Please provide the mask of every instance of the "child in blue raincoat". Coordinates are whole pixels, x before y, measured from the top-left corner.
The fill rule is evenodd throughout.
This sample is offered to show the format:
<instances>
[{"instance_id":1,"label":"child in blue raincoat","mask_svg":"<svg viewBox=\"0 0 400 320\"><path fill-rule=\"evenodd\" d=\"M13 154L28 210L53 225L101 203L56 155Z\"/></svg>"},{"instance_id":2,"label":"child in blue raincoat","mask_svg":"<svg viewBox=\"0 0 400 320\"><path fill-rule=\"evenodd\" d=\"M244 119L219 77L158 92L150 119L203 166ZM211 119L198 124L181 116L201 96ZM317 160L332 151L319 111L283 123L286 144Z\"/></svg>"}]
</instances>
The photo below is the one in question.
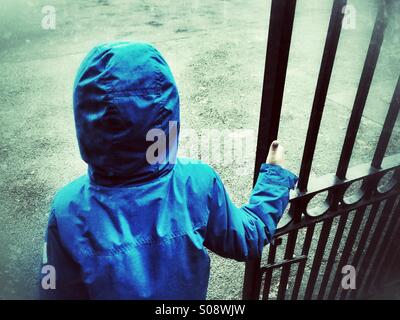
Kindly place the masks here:
<instances>
[{"instance_id":1,"label":"child in blue raincoat","mask_svg":"<svg viewBox=\"0 0 400 320\"><path fill-rule=\"evenodd\" d=\"M258 180L247 204L239 208L232 203L219 176L210 166L199 161L188 161L176 157L179 128L179 100L178 91L169 67L159 52L148 44L125 42L101 44L92 50L83 61L77 73L73 99L76 128L82 158L88 165L88 173L58 191L52 204L46 236L44 263L56 276L53 284L45 285L50 278L45 271L40 286L41 298L49 299L205 299L209 280L210 260L206 248L224 257L243 261L260 256L264 246L270 242L289 199L289 189L294 187L297 177L281 167L282 150L280 146L270 152L268 162L262 165ZM149 150L156 140L148 137L152 129L164 133L167 147L149 156Z\"/></svg>"}]
</instances>

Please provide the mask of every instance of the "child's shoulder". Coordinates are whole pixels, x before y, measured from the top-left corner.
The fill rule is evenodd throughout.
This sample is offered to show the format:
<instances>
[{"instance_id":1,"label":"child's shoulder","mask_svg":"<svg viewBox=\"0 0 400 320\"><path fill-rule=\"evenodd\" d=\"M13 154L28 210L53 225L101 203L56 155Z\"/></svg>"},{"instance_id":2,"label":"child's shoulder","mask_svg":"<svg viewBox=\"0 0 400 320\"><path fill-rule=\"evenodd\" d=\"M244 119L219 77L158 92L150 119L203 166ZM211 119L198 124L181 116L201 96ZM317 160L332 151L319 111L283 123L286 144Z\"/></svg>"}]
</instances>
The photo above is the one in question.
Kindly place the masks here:
<instances>
[{"instance_id":1,"label":"child's shoulder","mask_svg":"<svg viewBox=\"0 0 400 320\"><path fill-rule=\"evenodd\" d=\"M177 166L178 170L179 170L185 174L193 176L194 175L198 175L204 177L214 177L216 173L215 172L213 168L208 164L202 161L197 159L185 158L178 158L177 161Z\"/></svg>"},{"instance_id":2,"label":"child's shoulder","mask_svg":"<svg viewBox=\"0 0 400 320\"><path fill-rule=\"evenodd\" d=\"M52 205L57 212L61 212L72 203L80 200L80 198L83 194L89 183L89 179L87 175L84 175L72 181L57 191L54 197Z\"/></svg>"}]
</instances>

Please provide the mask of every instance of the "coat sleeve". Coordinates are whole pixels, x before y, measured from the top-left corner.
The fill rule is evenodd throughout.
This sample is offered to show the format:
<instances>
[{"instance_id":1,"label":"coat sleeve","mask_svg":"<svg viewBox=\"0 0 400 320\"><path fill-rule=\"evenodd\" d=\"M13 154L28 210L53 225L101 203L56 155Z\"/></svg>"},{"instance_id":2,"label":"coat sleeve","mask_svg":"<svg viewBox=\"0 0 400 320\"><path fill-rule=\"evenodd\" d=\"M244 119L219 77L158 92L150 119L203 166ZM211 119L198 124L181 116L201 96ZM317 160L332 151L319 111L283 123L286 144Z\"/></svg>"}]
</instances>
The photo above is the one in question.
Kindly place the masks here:
<instances>
[{"instance_id":1,"label":"coat sleeve","mask_svg":"<svg viewBox=\"0 0 400 320\"><path fill-rule=\"evenodd\" d=\"M81 278L79 265L74 261L62 244L58 230L56 218L52 209L49 219L48 227L46 233L46 241L44 246L43 259L39 287L39 293L40 299L52 300L77 299L88 299L86 288ZM55 275L55 279L51 278Z\"/></svg>"},{"instance_id":2,"label":"coat sleeve","mask_svg":"<svg viewBox=\"0 0 400 320\"><path fill-rule=\"evenodd\" d=\"M263 164L256 184L251 194L249 202L240 208L236 207L232 202L219 176L215 173L212 190L209 200L209 215L204 245L212 251L224 257L231 258L240 261L244 261L261 256L263 247L268 243L270 243L274 234L278 223L289 201L289 189L293 189L297 181L297 176L277 165Z\"/></svg>"}]
</instances>

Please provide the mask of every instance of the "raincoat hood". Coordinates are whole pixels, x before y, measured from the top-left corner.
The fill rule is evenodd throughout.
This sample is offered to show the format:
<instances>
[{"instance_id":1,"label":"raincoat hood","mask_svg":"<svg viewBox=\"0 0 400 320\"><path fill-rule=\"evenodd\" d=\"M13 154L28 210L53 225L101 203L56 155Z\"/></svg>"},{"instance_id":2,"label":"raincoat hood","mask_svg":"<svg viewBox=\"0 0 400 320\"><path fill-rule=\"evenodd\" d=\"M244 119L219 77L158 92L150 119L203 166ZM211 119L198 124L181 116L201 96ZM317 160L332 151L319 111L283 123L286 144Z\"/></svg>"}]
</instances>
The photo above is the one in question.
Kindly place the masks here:
<instances>
[{"instance_id":1,"label":"raincoat hood","mask_svg":"<svg viewBox=\"0 0 400 320\"><path fill-rule=\"evenodd\" d=\"M173 168L176 158L179 128L179 95L174 79L168 65L162 56L155 48L148 44L127 42L118 42L99 45L90 52L83 61L78 71L74 85L74 94L73 98L75 122L78 141L82 158L88 165L90 179L100 185L119 186L145 182L166 174ZM166 142L165 148L157 149L155 155L164 161L150 161L146 155L150 146L157 142ZM165 135L161 141L157 134L148 134L162 131Z\"/></svg>"}]
</instances>

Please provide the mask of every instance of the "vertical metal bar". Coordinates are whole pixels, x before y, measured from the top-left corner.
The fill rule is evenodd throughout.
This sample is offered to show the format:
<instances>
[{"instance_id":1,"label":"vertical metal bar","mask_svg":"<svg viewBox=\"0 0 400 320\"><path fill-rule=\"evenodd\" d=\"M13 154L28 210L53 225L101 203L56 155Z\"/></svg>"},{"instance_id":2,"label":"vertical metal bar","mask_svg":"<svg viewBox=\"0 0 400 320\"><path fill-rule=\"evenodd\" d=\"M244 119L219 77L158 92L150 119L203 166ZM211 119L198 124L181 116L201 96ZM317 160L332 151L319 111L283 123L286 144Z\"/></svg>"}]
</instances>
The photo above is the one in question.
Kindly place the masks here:
<instances>
[{"instance_id":1,"label":"vertical metal bar","mask_svg":"<svg viewBox=\"0 0 400 320\"><path fill-rule=\"evenodd\" d=\"M310 275L308 281L305 293L304 300L308 300L312 298L313 293L320 268L322 259L324 254L327 242L330 232L333 220L333 218L329 218L323 222L323 226L322 227L318 244L315 254Z\"/></svg>"},{"instance_id":2,"label":"vertical metal bar","mask_svg":"<svg viewBox=\"0 0 400 320\"><path fill-rule=\"evenodd\" d=\"M397 225L394 232L393 231L393 236L391 240L392 245L388 248L386 255L387 258L385 258L386 272L385 280L387 281L387 274L391 275L390 274L391 270L393 269L393 265L396 260L396 254L397 256L400 252L399 244L400 242L400 208L397 208L397 217L396 219L398 220ZM396 274L398 275L399 274L398 270L399 268L397 265L396 270Z\"/></svg>"},{"instance_id":3,"label":"vertical metal bar","mask_svg":"<svg viewBox=\"0 0 400 320\"><path fill-rule=\"evenodd\" d=\"M400 108L400 75L399 77L396 86L386 118L383 127L377 146L375 152L371 165L375 168L380 168L392 133L395 124Z\"/></svg>"},{"instance_id":4,"label":"vertical metal bar","mask_svg":"<svg viewBox=\"0 0 400 320\"><path fill-rule=\"evenodd\" d=\"M290 274L291 264L287 265L284 265L282 268L277 298L279 300L285 299L285 295ZM298 233L298 229L295 230L289 233L285 252L285 259L289 259L293 258L293 254L295 249L296 242Z\"/></svg>"},{"instance_id":5,"label":"vertical metal bar","mask_svg":"<svg viewBox=\"0 0 400 320\"><path fill-rule=\"evenodd\" d=\"M362 292L364 281L367 275L369 265L373 263L372 258L375 252L374 250L377 244L376 241L380 242L379 241L380 235L378 237L379 229L383 228L381 226L384 218L384 214L390 204L390 199L385 202L380 202L381 206L379 210L380 214L374 224L374 228L372 232L371 237L368 243L361 263L357 271L357 292L350 293L350 296L357 297L363 297L365 294L365 292Z\"/></svg>"},{"instance_id":6,"label":"vertical metal bar","mask_svg":"<svg viewBox=\"0 0 400 320\"><path fill-rule=\"evenodd\" d=\"M296 0L272 0L268 38L263 87L257 144L255 169L254 176L254 182L256 180L260 166L266 159L270 143L277 138L286 75L295 10L296 4Z\"/></svg>"},{"instance_id":7,"label":"vertical metal bar","mask_svg":"<svg viewBox=\"0 0 400 320\"><path fill-rule=\"evenodd\" d=\"M363 219L364 214L367 209L368 205L364 205L356 210L344 248L338 265L337 270L328 295L328 299L333 300L338 292L341 279L342 273L340 272L343 266L349 264L349 259L357 236ZM371 199L377 187L380 177L380 176L367 177L369 178L364 179L361 188L364 193L364 200Z\"/></svg>"},{"instance_id":8,"label":"vertical metal bar","mask_svg":"<svg viewBox=\"0 0 400 320\"><path fill-rule=\"evenodd\" d=\"M256 259L246 262L244 280L242 298L245 300L254 300L259 299L259 294L261 287L262 275L260 271L261 259Z\"/></svg>"},{"instance_id":9,"label":"vertical metal bar","mask_svg":"<svg viewBox=\"0 0 400 320\"><path fill-rule=\"evenodd\" d=\"M296 4L296 0L272 0L270 18L267 49L265 65L264 78L258 133L254 177L254 185L256 182L261 164L266 160L270 143L277 137L278 132L286 73L295 11ZM243 291L243 299L258 299L261 285L260 270L261 259L256 259L246 263Z\"/></svg>"},{"instance_id":10,"label":"vertical metal bar","mask_svg":"<svg viewBox=\"0 0 400 320\"><path fill-rule=\"evenodd\" d=\"M351 263L356 269L357 270L359 270L359 265L360 259L365 248L366 243L371 230L375 220L377 212L380 206L380 202L376 202L378 203L374 203L369 213L357 247L357 249ZM345 295L349 293L349 298L352 299L352 295L354 295L356 291L342 291L342 293L339 298L340 300L345 299Z\"/></svg>"},{"instance_id":11,"label":"vertical metal bar","mask_svg":"<svg viewBox=\"0 0 400 320\"><path fill-rule=\"evenodd\" d=\"M398 278L399 274L400 256L400 250L398 244L399 242L400 244L400 225L397 230L395 238L393 242L392 251L390 251L390 253L387 265L388 274L384 279L388 280L388 275L390 275L395 270L396 275Z\"/></svg>"},{"instance_id":12,"label":"vertical metal bar","mask_svg":"<svg viewBox=\"0 0 400 320\"><path fill-rule=\"evenodd\" d=\"M358 293L364 294L368 294L368 291L363 290L369 278L369 274L375 266L376 259L372 260L373 257L377 250L381 250L383 246L377 247L382 237L382 234L387 224L389 215L393 207L395 202L395 198L390 198L386 202L378 221L364 257L362 264L358 273L361 275L364 275L364 277L359 285Z\"/></svg>"},{"instance_id":13,"label":"vertical metal bar","mask_svg":"<svg viewBox=\"0 0 400 320\"><path fill-rule=\"evenodd\" d=\"M328 260L324 273L317 298L318 300L322 300L324 297L329 280L338 250L341 241L345 226L347 222L349 213L347 212L342 214L340 218L332 246L330 250L330 254Z\"/></svg>"},{"instance_id":14,"label":"vertical metal bar","mask_svg":"<svg viewBox=\"0 0 400 320\"><path fill-rule=\"evenodd\" d=\"M298 267L298 268L293 288L291 299L293 300L297 300L299 292L300 287L302 282L305 268L306 264L306 261L301 261ZM311 224L307 229L303 247L302 251L302 255L304 256L308 256L309 251L313 237L314 234L315 224Z\"/></svg>"},{"instance_id":15,"label":"vertical metal bar","mask_svg":"<svg viewBox=\"0 0 400 320\"><path fill-rule=\"evenodd\" d=\"M390 241L392 245L388 249L386 253L386 256L384 260L386 263L385 265L387 266L386 270L391 270L391 268L392 264L395 259L396 254L400 252L399 242L400 238L399 239L400 231L400 220L399 218L395 229L393 233L392 238ZM385 277L386 273L385 271L384 275L382 272L382 277ZM400 212L400 208L399 210L398 208L399 212L396 213L399 214ZM396 238L397 235L397 240Z\"/></svg>"},{"instance_id":16,"label":"vertical metal bar","mask_svg":"<svg viewBox=\"0 0 400 320\"><path fill-rule=\"evenodd\" d=\"M338 165L336 174L339 179L345 179L346 174L355 142L365 105L379 56L387 23L386 8L386 2L382 1L380 4L367 54L360 80L350 119L348 125L345 138Z\"/></svg>"},{"instance_id":17,"label":"vertical metal bar","mask_svg":"<svg viewBox=\"0 0 400 320\"><path fill-rule=\"evenodd\" d=\"M331 300L335 298L341 279L341 275L342 275L340 271L344 265L348 263L348 260L353 246L363 218L363 214L366 209L366 205L356 210L348 235L347 240L345 243L338 265L336 273L328 294L328 299Z\"/></svg>"},{"instance_id":18,"label":"vertical metal bar","mask_svg":"<svg viewBox=\"0 0 400 320\"><path fill-rule=\"evenodd\" d=\"M263 291L263 295L262 299L264 300L268 300L269 296L270 289L272 277L273 269L271 268L265 272L264 286ZM275 262L276 250L277 249L276 245L270 245L270 251L269 249L268 259L267 263L271 265Z\"/></svg>"},{"instance_id":19,"label":"vertical metal bar","mask_svg":"<svg viewBox=\"0 0 400 320\"><path fill-rule=\"evenodd\" d=\"M351 264L357 267L359 262L367 241L369 235L376 217L376 215L380 205L380 202L378 202L374 204L373 205L370 211L367 219L362 233L359 241L357 250L352 260Z\"/></svg>"},{"instance_id":20,"label":"vertical metal bar","mask_svg":"<svg viewBox=\"0 0 400 320\"><path fill-rule=\"evenodd\" d=\"M398 216L398 212L400 212L400 197L398 203L395 209L393 209L390 219L388 222L388 227L385 233L384 237L382 241L382 246L383 246L382 250L378 251L375 265L376 266L372 267L373 272L371 272L366 282L368 285L365 290L368 292L372 284L376 284L379 279L379 274L382 275L381 270L383 265L386 261L386 256L389 248L392 244L393 239L395 235L395 231L397 230L397 226L396 222L400 223L399 217ZM381 279L383 278L381 275Z\"/></svg>"},{"instance_id":21,"label":"vertical metal bar","mask_svg":"<svg viewBox=\"0 0 400 320\"><path fill-rule=\"evenodd\" d=\"M302 161L299 177L298 188L302 191L306 191L308 183L318 135L324 108L335 57L341 31L341 26L343 15L343 8L347 2L346 0L335 0L333 6L328 29L328 32L326 40L316 89L311 113Z\"/></svg>"}]
</instances>

